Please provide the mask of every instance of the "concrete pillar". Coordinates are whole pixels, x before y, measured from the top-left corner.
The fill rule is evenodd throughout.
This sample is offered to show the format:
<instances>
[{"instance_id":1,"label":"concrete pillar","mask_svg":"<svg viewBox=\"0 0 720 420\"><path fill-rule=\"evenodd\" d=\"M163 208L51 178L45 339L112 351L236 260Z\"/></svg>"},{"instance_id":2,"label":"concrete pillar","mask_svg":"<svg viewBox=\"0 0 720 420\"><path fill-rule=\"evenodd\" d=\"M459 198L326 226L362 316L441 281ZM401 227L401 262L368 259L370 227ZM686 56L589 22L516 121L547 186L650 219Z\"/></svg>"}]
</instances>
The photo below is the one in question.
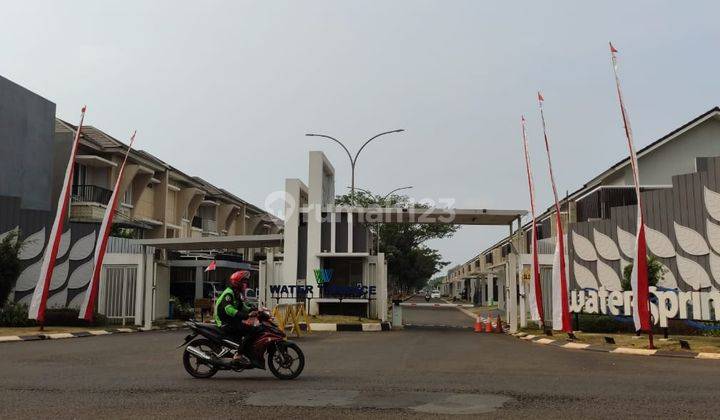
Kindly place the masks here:
<instances>
[{"instance_id":1,"label":"concrete pillar","mask_svg":"<svg viewBox=\"0 0 720 420\"><path fill-rule=\"evenodd\" d=\"M260 261L259 266L258 293L257 292L258 305L265 306L272 309L276 302L270 298L269 285L275 284L275 270L274 253L269 250L265 261Z\"/></svg>"},{"instance_id":2,"label":"concrete pillar","mask_svg":"<svg viewBox=\"0 0 720 420\"><path fill-rule=\"evenodd\" d=\"M506 309L506 300L507 296L506 283L506 277L502 278L498 276L495 280L497 284L498 294L496 297L496 301L499 308Z\"/></svg>"},{"instance_id":3,"label":"concrete pillar","mask_svg":"<svg viewBox=\"0 0 720 420\"><path fill-rule=\"evenodd\" d=\"M147 330L151 329L154 316L154 294L155 289L154 280L155 266L154 257L152 254L148 254L147 246L143 246L143 262L142 279L141 283L143 288L143 328Z\"/></svg>"},{"instance_id":4,"label":"concrete pillar","mask_svg":"<svg viewBox=\"0 0 720 420\"><path fill-rule=\"evenodd\" d=\"M522 267L520 267L519 274L519 286L520 292L519 301L519 309L520 317L519 321L520 323L520 327L523 328L527 326L527 304L526 306L527 298L527 294L523 277L522 273L523 273Z\"/></svg>"},{"instance_id":5,"label":"concrete pillar","mask_svg":"<svg viewBox=\"0 0 720 420\"><path fill-rule=\"evenodd\" d=\"M490 273L489 272L486 276L488 288L487 299L487 304L488 306L493 305L495 297L494 294L494 274Z\"/></svg>"},{"instance_id":6,"label":"concrete pillar","mask_svg":"<svg viewBox=\"0 0 720 420\"><path fill-rule=\"evenodd\" d=\"M199 266L195 268L195 299L199 299L203 298L203 294L204 272L204 268Z\"/></svg>"},{"instance_id":7,"label":"concrete pillar","mask_svg":"<svg viewBox=\"0 0 720 420\"><path fill-rule=\"evenodd\" d=\"M518 329L518 311L517 304L518 300L517 287L517 255L513 252L507 255L506 274L506 281L509 291L506 304L506 311L510 327L510 333L515 333Z\"/></svg>"}]
</instances>

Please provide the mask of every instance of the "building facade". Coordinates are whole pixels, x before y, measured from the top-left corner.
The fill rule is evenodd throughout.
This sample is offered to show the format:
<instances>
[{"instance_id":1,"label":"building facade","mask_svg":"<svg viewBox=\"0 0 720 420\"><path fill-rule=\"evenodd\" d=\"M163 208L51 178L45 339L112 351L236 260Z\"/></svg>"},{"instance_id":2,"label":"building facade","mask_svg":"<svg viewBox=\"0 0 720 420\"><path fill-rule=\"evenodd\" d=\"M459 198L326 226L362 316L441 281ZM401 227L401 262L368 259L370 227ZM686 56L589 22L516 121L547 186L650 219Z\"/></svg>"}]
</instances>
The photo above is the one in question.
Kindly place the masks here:
<instances>
[{"instance_id":1,"label":"building facade","mask_svg":"<svg viewBox=\"0 0 720 420\"><path fill-rule=\"evenodd\" d=\"M715 107L637 151L649 253L663 264L665 277L659 286L681 292L691 290L717 290L720 283L720 249L714 248L720 245L716 231L720 232L718 214L714 209L720 195L720 169L717 165L720 154L720 108ZM591 290L620 291L624 267L631 263L637 205L629 161L626 157L591 179L561 201L561 216L566 237L566 259L571 290ZM517 236L505 237L453 272L457 279L473 279L485 293L479 301L484 303L491 301L487 286L508 254L510 246L516 246L520 254L522 280L518 286L527 289L529 283L530 221ZM537 217L545 313L550 313L551 267L556 235L554 205ZM517 305L524 314L528 303L521 298ZM480 269L474 272L469 267L479 262ZM576 300L575 309L582 312L582 305ZM493 297L503 294L502 286ZM705 309L695 305L701 313Z\"/></svg>"},{"instance_id":2,"label":"building facade","mask_svg":"<svg viewBox=\"0 0 720 420\"><path fill-rule=\"evenodd\" d=\"M154 277L154 316L161 319L169 315L168 301L172 295L191 305L195 299L209 297L224 284L223 278L233 270L243 268L257 272L258 262L265 258L267 249L262 247L184 252L151 251L150 262L142 266L140 248L131 244L129 239L148 238L189 238L276 233L282 231L282 221L233 194L198 177L189 175L147 152L132 149L129 154L119 193L119 204L101 279L99 310L123 321L137 320L142 315L135 309L145 297L136 286L136 280L145 269ZM22 271L12 298L18 303L28 303L37 282L42 258L63 179L76 127L55 117L55 104L7 80L0 77L0 229L0 235L18 229L25 244L21 253ZM92 257L99 227L118 175L119 167L129 146L96 127L84 125L74 166L69 220L65 224L57 262L50 288L48 307L79 307L92 271ZM218 260L216 273L205 273L204 268L213 260Z\"/></svg>"}]
</instances>

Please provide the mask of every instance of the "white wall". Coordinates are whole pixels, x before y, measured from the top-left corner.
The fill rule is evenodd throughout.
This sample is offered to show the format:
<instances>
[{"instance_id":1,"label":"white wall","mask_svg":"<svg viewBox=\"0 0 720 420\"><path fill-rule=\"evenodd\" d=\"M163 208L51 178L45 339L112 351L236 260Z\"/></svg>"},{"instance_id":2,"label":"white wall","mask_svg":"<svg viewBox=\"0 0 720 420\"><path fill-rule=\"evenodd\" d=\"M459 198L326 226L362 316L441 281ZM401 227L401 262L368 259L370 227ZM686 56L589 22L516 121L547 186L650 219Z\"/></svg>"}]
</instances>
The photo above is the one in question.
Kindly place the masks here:
<instances>
[{"instance_id":1,"label":"white wall","mask_svg":"<svg viewBox=\"0 0 720 420\"><path fill-rule=\"evenodd\" d=\"M639 158L639 168L641 185L672 185L672 175L686 174L695 172L695 157L720 156L720 121L716 118L711 118L681 134L661 147ZM633 181L629 164L623 170L604 181L602 185L632 185Z\"/></svg>"},{"instance_id":2,"label":"white wall","mask_svg":"<svg viewBox=\"0 0 720 420\"><path fill-rule=\"evenodd\" d=\"M300 220L300 197L303 192L307 191L307 187L298 179L286 179L285 183L286 197L285 213L283 258L284 260L282 277L285 283L283 284L296 284L297 280L297 271L299 242L298 231Z\"/></svg>"}]
</instances>

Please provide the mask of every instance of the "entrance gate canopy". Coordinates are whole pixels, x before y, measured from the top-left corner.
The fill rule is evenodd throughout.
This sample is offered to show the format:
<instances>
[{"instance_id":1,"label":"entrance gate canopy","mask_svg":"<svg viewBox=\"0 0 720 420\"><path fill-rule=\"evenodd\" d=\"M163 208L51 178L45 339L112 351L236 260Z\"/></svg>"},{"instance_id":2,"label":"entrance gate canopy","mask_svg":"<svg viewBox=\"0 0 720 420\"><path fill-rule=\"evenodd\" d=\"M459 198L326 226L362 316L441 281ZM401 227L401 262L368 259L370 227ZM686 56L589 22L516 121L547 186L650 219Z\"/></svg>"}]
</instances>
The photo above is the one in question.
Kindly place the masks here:
<instances>
[{"instance_id":1,"label":"entrance gate canopy","mask_svg":"<svg viewBox=\"0 0 720 420\"><path fill-rule=\"evenodd\" d=\"M217 236L194 238L173 238L151 239L134 240L133 243L138 245L149 246L162 249L175 250L198 250L221 249L256 248L283 246L283 234L268 234L266 235L245 235Z\"/></svg>"},{"instance_id":2,"label":"entrance gate canopy","mask_svg":"<svg viewBox=\"0 0 720 420\"><path fill-rule=\"evenodd\" d=\"M497 210L485 209L417 208L371 207L352 207L338 206L333 210L344 212L353 213L360 222L377 223L404 223L437 224L482 225L494 225L507 226L528 213L526 210Z\"/></svg>"}]
</instances>

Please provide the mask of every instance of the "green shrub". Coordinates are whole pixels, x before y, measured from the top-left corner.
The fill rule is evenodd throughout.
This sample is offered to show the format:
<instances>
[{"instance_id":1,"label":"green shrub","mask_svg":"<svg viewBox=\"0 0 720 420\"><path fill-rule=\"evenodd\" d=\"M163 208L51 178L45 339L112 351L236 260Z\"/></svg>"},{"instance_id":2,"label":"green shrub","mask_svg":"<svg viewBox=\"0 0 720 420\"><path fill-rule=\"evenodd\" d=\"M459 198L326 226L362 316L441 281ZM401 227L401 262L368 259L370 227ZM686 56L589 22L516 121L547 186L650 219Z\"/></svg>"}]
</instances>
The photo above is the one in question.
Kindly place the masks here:
<instances>
[{"instance_id":1,"label":"green shrub","mask_svg":"<svg viewBox=\"0 0 720 420\"><path fill-rule=\"evenodd\" d=\"M14 230L7 234L0 243L0 309L2 309L8 301L8 298L14 287L20 272L20 262L18 255L23 243L19 240L19 230Z\"/></svg>"},{"instance_id":2,"label":"green shrub","mask_svg":"<svg viewBox=\"0 0 720 420\"><path fill-rule=\"evenodd\" d=\"M28 307L23 304L19 304L12 302L10 302L0 310L0 326L5 327L30 327L35 325L35 321L28 319Z\"/></svg>"},{"instance_id":3,"label":"green shrub","mask_svg":"<svg viewBox=\"0 0 720 420\"><path fill-rule=\"evenodd\" d=\"M584 332L593 333L607 333L630 332L634 332L634 327L632 322L624 322L617 320L614 316L589 314L580 314L576 315L579 322L579 329ZM575 321L573 318L573 324Z\"/></svg>"},{"instance_id":4,"label":"green shrub","mask_svg":"<svg viewBox=\"0 0 720 420\"><path fill-rule=\"evenodd\" d=\"M647 264L648 280L649 286L656 286L658 282L664 278L665 271L663 268L661 263L657 260L655 256L649 256L647 259ZM623 277L621 280L621 285L624 291L632 291L630 279L634 264L631 263L625 267L623 271Z\"/></svg>"},{"instance_id":5,"label":"green shrub","mask_svg":"<svg viewBox=\"0 0 720 420\"><path fill-rule=\"evenodd\" d=\"M172 319L181 320L186 320L193 319L195 315L195 310L192 304L182 302L180 299L174 296L170 296L170 301L173 306L173 310Z\"/></svg>"},{"instance_id":6,"label":"green shrub","mask_svg":"<svg viewBox=\"0 0 720 420\"><path fill-rule=\"evenodd\" d=\"M108 321L104 315L96 313L94 315L94 320L90 323L84 320L78 318L79 314L79 310L70 308L63 308L59 309L47 309L44 326L73 326L77 327L90 326L100 326L107 325ZM35 320L28 319L28 309L27 305L14 303L8 303L0 312L0 326L5 327L30 327L38 325Z\"/></svg>"},{"instance_id":7,"label":"green shrub","mask_svg":"<svg viewBox=\"0 0 720 420\"><path fill-rule=\"evenodd\" d=\"M108 322L106 317L102 314L94 313L92 322L90 323L82 319L79 319L79 310L72 308L54 308L46 310L45 321L45 326L98 326L107 325Z\"/></svg>"}]
</instances>

